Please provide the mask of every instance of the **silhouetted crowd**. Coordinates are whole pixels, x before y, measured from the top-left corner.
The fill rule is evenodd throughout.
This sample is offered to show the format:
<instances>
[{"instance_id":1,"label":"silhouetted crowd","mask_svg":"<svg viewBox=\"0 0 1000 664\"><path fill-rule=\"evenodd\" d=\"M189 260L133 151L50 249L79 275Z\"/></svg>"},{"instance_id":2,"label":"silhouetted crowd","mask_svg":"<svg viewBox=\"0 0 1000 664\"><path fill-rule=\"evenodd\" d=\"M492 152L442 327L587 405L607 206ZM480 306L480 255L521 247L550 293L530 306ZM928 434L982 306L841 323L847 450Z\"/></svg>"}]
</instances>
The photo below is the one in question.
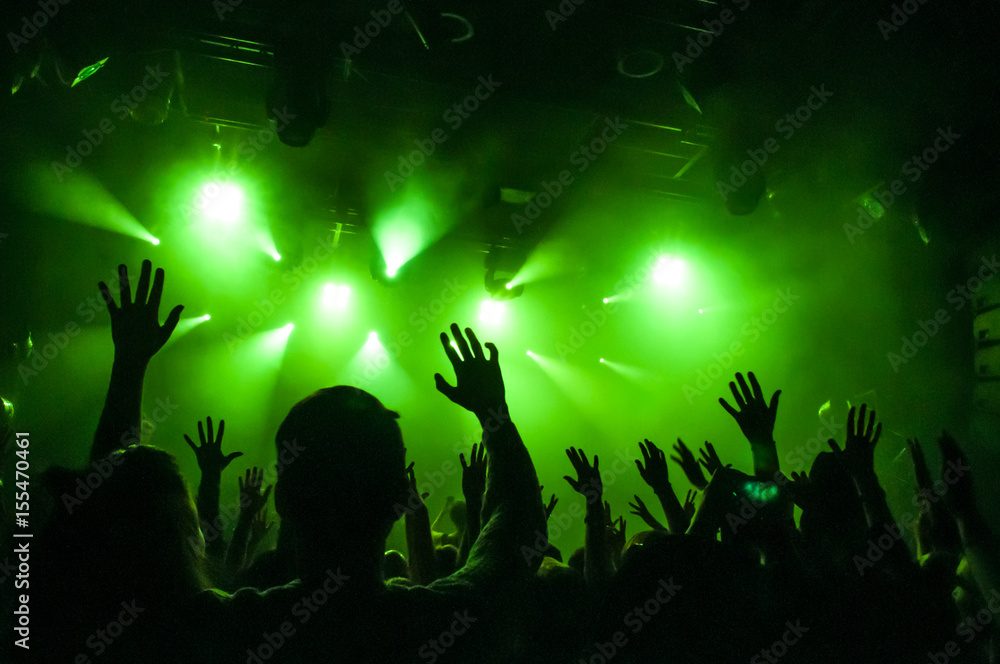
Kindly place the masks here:
<instances>
[{"instance_id":1,"label":"silhouetted crowd","mask_svg":"<svg viewBox=\"0 0 1000 664\"><path fill-rule=\"evenodd\" d=\"M480 419L483 439L460 457L463 500L451 500L433 523L406 452L395 413L362 389L342 385L319 390L294 405L276 432L277 481L267 486L265 470L254 466L239 477L239 510L220 511L220 483L225 470L242 453L222 451L225 422L198 422L198 441L186 437L201 470L197 494L192 497L171 453L137 442L145 370L177 326L182 306L158 322L165 275L146 260L133 290L126 267L120 266L118 296L99 284L110 314L115 353L107 397L95 434L88 468L51 468L37 481L56 501L52 517L31 544L30 649L11 645L8 651L23 661L87 663L435 662L552 664L762 662L996 662L994 618L1000 609L1000 574L992 532L976 505L967 457L951 436L940 436L941 476L932 476L918 440L908 441L917 483L910 513L893 515L874 469L874 451L883 427L865 405L848 413L846 438L816 456L808 472L782 473L773 436L780 391L767 398L754 374L737 374L721 407L735 420L753 452L752 473L735 470L707 443L696 455L679 439L671 454L648 440L639 443L636 478L650 487L661 505L655 510L636 495L629 508L647 527L628 538L625 518L604 500L600 459L569 447L566 481L579 496L559 525L561 532L583 519L586 539L578 549L554 547L546 533L557 499L548 499L508 409L497 347L454 325L440 340L456 377L435 376L438 391ZM386 550L387 537L398 519L405 520L406 552ZM8 464L19 444L6 413L0 431ZM19 598L7 579L3 603L16 628ZM275 524L265 508L272 491L278 529L275 549L261 548ZM669 470L680 471L696 490L677 495ZM12 541L9 505L5 508L3 541Z\"/></svg>"}]
</instances>

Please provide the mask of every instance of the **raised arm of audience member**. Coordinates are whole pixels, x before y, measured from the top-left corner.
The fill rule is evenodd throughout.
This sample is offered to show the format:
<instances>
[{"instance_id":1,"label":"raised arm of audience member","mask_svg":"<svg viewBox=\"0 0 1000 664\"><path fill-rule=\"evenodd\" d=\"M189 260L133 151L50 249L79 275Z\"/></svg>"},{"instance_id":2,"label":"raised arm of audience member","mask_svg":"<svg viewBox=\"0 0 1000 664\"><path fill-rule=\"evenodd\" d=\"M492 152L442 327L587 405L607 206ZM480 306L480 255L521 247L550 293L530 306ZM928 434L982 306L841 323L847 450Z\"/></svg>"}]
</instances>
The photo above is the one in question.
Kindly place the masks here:
<instances>
[{"instance_id":1,"label":"raised arm of audience member","mask_svg":"<svg viewBox=\"0 0 1000 664\"><path fill-rule=\"evenodd\" d=\"M204 530L213 532L217 527L219 512L220 488L222 471L235 459L242 456L243 452L235 452L225 455L220 451L225 429L225 420L220 420L217 435L214 430L211 417L207 417L207 436L205 427L200 420L198 426L200 445L196 445L188 435L184 435L185 440L196 456L201 475L196 502L197 511ZM226 549L223 537L214 537L207 540L206 552L209 556L221 558L225 553Z\"/></svg>"},{"instance_id":2,"label":"raised arm of audience member","mask_svg":"<svg viewBox=\"0 0 1000 664\"><path fill-rule=\"evenodd\" d=\"M115 303L108 286L103 281L98 284L109 311L115 352L108 392L95 435L90 457L92 461L105 457L115 450L140 442L142 393L144 377L149 361L161 349L177 326L183 306L179 305L172 309L163 325L159 325L159 309L164 283L164 271L157 269L150 289L151 261L144 260L133 300L131 293L128 271L125 265L119 265L119 304Z\"/></svg>"},{"instance_id":3,"label":"raised arm of audience member","mask_svg":"<svg viewBox=\"0 0 1000 664\"><path fill-rule=\"evenodd\" d=\"M428 585L438 578L435 550L431 528L429 512L423 499L430 495L422 493L418 490L413 461L406 467L409 483L409 498L408 507L404 518L410 574L410 578L416 585Z\"/></svg>"},{"instance_id":4,"label":"raised arm of audience member","mask_svg":"<svg viewBox=\"0 0 1000 664\"><path fill-rule=\"evenodd\" d=\"M244 477L238 477L240 511L226 558L226 565L231 575L236 575L246 567L248 549L248 545L254 520L266 504L272 488L271 484L262 490L264 475L263 470L255 466L247 470Z\"/></svg>"},{"instance_id":5,"label":"raised arm of audience member","mask_svg":"<svg viewBox=\"0 0 1000 664\"><path fill-rule=\"evenodd\" d=\"M671 485L665 453L648 439L639 444L644 461L636 460L636 465L643 480L652 489L659 500L665 514L669 531L674 534L683 534L690 525L690 519L686 515L682 506Z\"/></svg>"},{"instance_id":6,"label":"raised arm of audience member","mask_svg":"<svg viewBox=\"0 0 1000 664\"><path fill-rule=\"evenodd\" d=\"M545 513L539 490L539 483L531 458L510 418L496 347L491 343L485 344L489 358L471 328L465 328L466 339L457 325L452 324L451 331L458 349L453 348L447 334L441 334L442 346L455 371L457 384L451 385L439 373L435 377L438 390L455 403L475 414L483 428L483 442L489 462L482 510L480 535L472 546L467 563L458 573L466 580L499 588L514 582L528 583L534 576L541 562L540 556L524 556L524 550L530 550L540 535L547 537Z\"/></svg>"},{"instance_id":7,"label":"raised arm of audience member","mask_svg":"<svg viewBox=\"0 0 1000 664\"><path fill-rule=\"evenodd\" d=\"M462 488L466 506L466 524L459 550L458 567L464 566L473 544L479 536L481 525L481 519L480 514L482 509L488 465L485 453L485 445L474 444L467 464L464 453L460 454L460 461L462 468Z\"/></svg>"},{"instance_id":8,"label":"raised arm of audience member","mask_svg":"<svg viewBox=\"0 0 1000 664\"><path fill-rule=\"evenodd\" d=\"M755 476L762 481L773 481L780 469L773 433L780 394L780 390L775 392L768 403L765 399L762 390L753 372L749 372L749 386L741 373L736 374L736 382L728 383L737 407L730 406L723 397L719 399L721 405L734 419L750 444L753 458Z\"/></svg>"},{"instance_id":9,"label":"raised arm of audience member","mask_svg":"<svg viewBox=\"0 0 1000 664\"><path fill-rule=\"evenodd\" d=\"M606 514L602 503L603 487L599 469L599 457L595 456L592 465L583 450L570 447L566 453L577 474L577 479L565 476L572 489L583 496L586 501L584 574L588 587L596 593L605 589L615 573L606 526Z\"/></svg>"}]
</instances>

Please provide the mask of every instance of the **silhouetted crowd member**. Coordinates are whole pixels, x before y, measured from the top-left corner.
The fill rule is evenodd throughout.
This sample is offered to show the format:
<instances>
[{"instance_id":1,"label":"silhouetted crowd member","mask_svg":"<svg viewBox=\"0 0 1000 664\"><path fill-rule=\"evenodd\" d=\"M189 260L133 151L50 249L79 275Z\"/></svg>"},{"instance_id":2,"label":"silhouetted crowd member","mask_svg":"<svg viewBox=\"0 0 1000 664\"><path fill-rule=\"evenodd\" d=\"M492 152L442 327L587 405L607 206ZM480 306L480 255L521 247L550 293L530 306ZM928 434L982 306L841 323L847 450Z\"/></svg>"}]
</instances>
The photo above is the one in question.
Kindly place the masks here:
<instances>
[{"instance_id":1,"label":"silhouetted crowd member","mask_svg":"<svg viewBox=\"0 0 1000 664\"><path fill-rule=\"evenodd\" d=\"M260 551L271 528L263 470L253 466L239 477L239 512L226 516L219 509L221 475L242 453L222 453L225 423L199 422L199 444L187 437L202 475L193 499L172 455L137 440L144 373L179 321L181 306L158 323L164 275L145 261L133 296L126 267L119 266L119 300L101 283L111 318L115 355L108 394L93 443L90 466L84 470L50 469L43 480L58 504L37 542L31 658L46 662L262 663L267 662L516 662L546 664L761 662L996 662L994 618L1000 609L1000 570L992 531L977 508L967 457L947 433L938 440L943 458L941 480L933 480L918 440L908 441L916 478L915 513L894 518L874 470L874 451L883 427L865 405L849 411L846 440L816 457L809 473L782 473L773 436L780 391L767 398L753 372L729 383L734 403L719 399L750 444L754 469L747 475L724 463L710 443L696 455L679 439L672 457L692 487L682 503L673 487L664 450L647 440L639 444L638 477L655 492L666 524L636 495L630 508L649 527L627 540L624 516L616 519L604 499L599 459L571 446L566 453L576 475L564 478L584 500L585 538L567 559L547 539L547 520L556 505L555 495L546 503L530 457L509 414L497 348L454 324L440 342L455 372L454 385L437 373L437 390L480 420L483 440L461 457L463 501L451 501L432 524L397 422L399 416L366 391L345 385L320 389L294 405L277 430L274 443L280 471L272 492L279 522L276 548ZM386 539L398 519L405 521L407 552L386 551ZM11 440L11 421L3 415L0 445ZM916 556L906 544L909 532L916 534Z\"/></svg>"}]
</instances>

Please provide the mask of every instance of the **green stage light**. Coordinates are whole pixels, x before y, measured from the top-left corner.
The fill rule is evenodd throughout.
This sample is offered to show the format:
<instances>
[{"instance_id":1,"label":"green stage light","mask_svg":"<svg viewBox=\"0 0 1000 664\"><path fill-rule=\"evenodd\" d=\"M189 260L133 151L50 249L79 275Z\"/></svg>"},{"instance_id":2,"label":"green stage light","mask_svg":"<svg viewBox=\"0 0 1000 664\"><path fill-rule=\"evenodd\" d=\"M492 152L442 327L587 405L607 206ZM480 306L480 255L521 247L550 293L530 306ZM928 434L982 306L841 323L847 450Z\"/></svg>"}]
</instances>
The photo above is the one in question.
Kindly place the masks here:
<instances>
[{"instance_id":1,"label":"green stage light","mask_svg":"<svg viewBox=\"0 0 1000 664\"><path fill-rule=\"evenodd\" d=\"M270 254L274 261L280 261L282 257L281 256L277 251L275 251Z\"/></svg>"},{"instance_id":2,"label":"green stage light","mask_svg":"<svg viewBox=\"0 0 1000 664\"><path fill-rule=\"evenodd\" d=\"M245 194L241 188L233 184L218 184L214 182L210 182L201 188L197 203L206 219L227 224L232 224L242 220L245 212Z\"/></svg>"},{"instance_id":3,"label":"green stage light","mask_svg":"<svg viewBox=\"0 0 1000 664\"><path fill-rule=\"evenodd\" d=\"M151 243L155 246L160 244L160 240L156 238L152 238L151 241Z\"/></svg>"},{"instance_id":4,"label":"green stage light","mask_svg":"<svg viewBox=\"0 0 1000 664\"><path fill-rule=\"evenodd\" d=\"M534 358L535 356L535 355L531 350L527 350L526 353L527 356L530 357Z\"/></svg>"},{"instance_id":5,"label":"green stage light","mask_svg":"<svg viewBox=\"0 0 1000 664\"><path fill-rule=\"evenodd\" d=\"M341 309L347 306L350 298L351 291L348 286L329 283L324 285L322 293L322 301L325 306L329 308L336 308Z\"/></svg>"},{"instance_id":6,"label":"green stage light","mask_svg":"<svg viewBox=\"0 0 1000 664\"><path fill-rule=\"evenodd\" d=\"M683 260L673 257L666 256L659 258L653 272L653 278L656 283L670 287L675 287L679 286L684 282L687 270L687 266Z\"/></svg>"},{"instance_id":7,"label":"green stage light","mask_svg":"<svg viewBox=\"0 0 1000 664\"><path fill-rule=\"evenodd\" d=\"M504 303L489 299L482 302L480 310L480 321L484 323L495 324L501 323L504 315Z\"/></svg>"},{"instance_id":8,"label":"green stage light","mask_svg":"<svg viewBox=\"0 0 1000 664\"><path fill-rule=\"evenodd\" d=\"M600 357L599 362L603 364L604 362L605 364L605 359Z\"/></svg>"},{"instance_id":9,"label":"green stage light","mask_svg":"<svg viewBox=\"0 0 1000 664\"><path fill-rule=\"evenodd\" d=\"M391 279L395 277L398 273L400 265L395 265L389 266L387 265L385 272L387 277Z\"/></svg>"}]
</instances>

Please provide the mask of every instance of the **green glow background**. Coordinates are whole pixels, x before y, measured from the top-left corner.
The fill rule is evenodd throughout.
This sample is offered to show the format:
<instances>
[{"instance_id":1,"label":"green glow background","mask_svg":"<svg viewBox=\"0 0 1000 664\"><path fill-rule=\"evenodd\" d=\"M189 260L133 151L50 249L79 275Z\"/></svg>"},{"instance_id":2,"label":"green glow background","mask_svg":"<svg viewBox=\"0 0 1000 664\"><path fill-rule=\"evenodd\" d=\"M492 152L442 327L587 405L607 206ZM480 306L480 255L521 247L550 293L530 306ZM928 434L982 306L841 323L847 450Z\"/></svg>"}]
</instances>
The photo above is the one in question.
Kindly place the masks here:
<instances>
[{"instance_id":1,"label":"green glow background","mask_svg":"<svg viewBox=\"0 0 1000 664\"><path fill-rule=\"evenodd\" d=\"M194 492L200 474L184 440L206 416L227 420L225 449L246 452L224 475L222 505L236 504L236 475L250 466L274 463L274 432L291 405L318 388L344 383L361 385L401 414L400 426L421 483L444 480L427 501L433 515L461 488L459 472L445 476L442 469L479 438L475 420L434 390L434 372L453 377L437 336L452 322L473 326L482 340L498 344L511 408L546 490L559 495L558 515L578 500L561 477L572 472L563 450L571 444L601 456L603 469L623 471L606 481L606 497L620 515L634 492L653 503L631 462L643 437L668 447L680 436L692 447L712 440L725 462L749 471L751 454L737 427L717 403L734 371L755 370L766 392L783 389L775 436L786 473L811 463L821 404L832 402L834 421L843 426L848 402L872 404L886 425L876 466L897 510L908 507L912 476L904 439L914 434L928 441L944 427L964 439L971 434L972 375L966 360L971 328L966 308L896 374L885 358L942 306L949 290L972 274L954 271L954 256L946 246L920 244L910 227L878 222L851 245L841 226L856 219L854 204L839 190L818 193L791 185L749 217L730 218L717 202L682 203L640 194L575 189L553 230L530 258L525 295L504 304L500 321L482 323L483 255L457 232L464 212L452 209L432 177L414 178L398 197L372 201L376 236L397 256L413 255L396 287L384 288L369 278L369 238L346 235L328 258L309 263L330 225L312 213L316 198L298 153L276 145L231 178L247 191L245 221L229 225L184 216L198 190L228 160L199 148L195 138L178 139L171 158L152 160L141 156L153 130L123 125L114 153L95 154L87 168L56 184L44 160L7 181L7 196L17 201L17 230L3 245L8 302L28 318L38 353L71 322L83 329L28 379L17 401L19 427L31 432L34 467L83 464L105 395L113 352L107 315L97 301L97 280L110 281L119 261L136 271L145 257L167 273L162 315L178 302L185 305L184 319L212 316L172 341L151 364L145 387L145 411L151 417L160 401L177 405L172 415L157 424L150 441L175 454ZM655 285L648 269L661 254L681 258L687 267L681 284ZM697 397L685 392L737 341L746 351ZM799 298L765 330L750 331L783 290ZM351 294L343 308L323 303L326 284L347 285ZM567 555L583 541L583 523L553 540ZM73 200L96 222L84 224L78 213L57 201ZM679 494L689 487L677 468L670 467ZM253 335L236 345L242 326L253 327ZM972 440L973 460L990 456ZM401 523L389 545L403 548ZM283 257L278 263L269 255L275 241ZM628 518L630 534L641 528L637 517ZM285 344L278 329L295 324ZM367 342L376 330L383 352Z\"/></svg>"}]
</instances>

